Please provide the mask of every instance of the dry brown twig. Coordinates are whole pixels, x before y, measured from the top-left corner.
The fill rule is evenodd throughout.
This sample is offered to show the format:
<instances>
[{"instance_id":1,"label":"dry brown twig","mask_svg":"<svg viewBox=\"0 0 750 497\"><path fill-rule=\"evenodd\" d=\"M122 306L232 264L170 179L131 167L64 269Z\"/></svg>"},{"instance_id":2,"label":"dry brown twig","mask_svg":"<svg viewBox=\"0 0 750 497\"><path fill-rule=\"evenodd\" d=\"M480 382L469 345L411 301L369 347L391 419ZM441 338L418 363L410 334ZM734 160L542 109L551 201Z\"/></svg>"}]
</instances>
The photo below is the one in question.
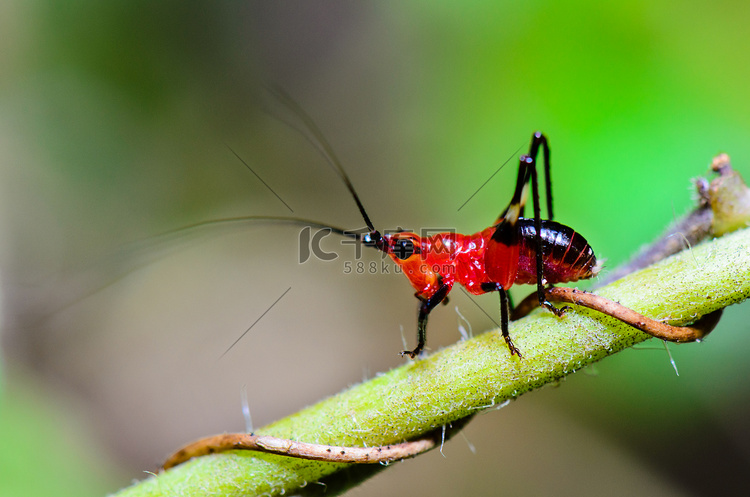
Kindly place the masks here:
<instances>
[{"instance_id":1,"label":"dry brown twig","mask_svg":"<svg viewBox=\"0 0 750 497\"><path fill-rule=\"evenodd\" d=\"M439 446L446 439L446 433L443 429L429 433L417 439L399 444L373 447L344 447L300 442L268 436L261 436L250 433L231 433L206 437L187 445L170 456L162 468L166 470L196 457L232 450L250 450L312 460L345 463L365 464L388 463L413 457ZM456 431L456 425L450 431Z\"/></svg>"}]
</instances>

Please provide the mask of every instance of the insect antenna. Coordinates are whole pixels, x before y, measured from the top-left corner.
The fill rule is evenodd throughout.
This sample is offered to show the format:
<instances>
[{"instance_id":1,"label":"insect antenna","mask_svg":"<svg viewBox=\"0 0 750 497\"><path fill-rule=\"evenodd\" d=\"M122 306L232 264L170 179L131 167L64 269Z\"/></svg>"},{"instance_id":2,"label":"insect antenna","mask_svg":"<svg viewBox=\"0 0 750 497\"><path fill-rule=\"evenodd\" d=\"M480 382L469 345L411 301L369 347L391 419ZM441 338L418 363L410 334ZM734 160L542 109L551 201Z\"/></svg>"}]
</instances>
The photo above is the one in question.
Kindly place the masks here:
<instances>
[{"instance_id":1,"label":"insect antenna","mask_svg":"<svg viewBox=\"0 0 750 497\"><path fill-rule=\"evenodd\" d=\"M344 183L352 196L361 214L366 225L371 232L376 232L376 231L355 189L333 149L321 131L313 120L291 96L287 92L277 85L267 85L266 88L276 99L296 115L302 122L306 131L301 130L285 120L281 119L284 123L296 130L314 147L320 152L332 169L340 178Z\"/></svg>"},{"instance_id":2,"label":"insect antenna","mask_svg":"<svg viewBox=\"0 0 750 497\"><path fill-rule=\"evenodd\" d=\"M329 229L340 236L359 239L357 233L337 227L311 220L301 218L280 216L237 216L239 217L221 218L198 222L168 231L149 239L159 241L163 239L175 238L181 235L194 232L202 228L219 226L223 225L228 226L259 222L268 222L274 224L287 224L320 229Z\"/></svg>"}]
</instances>

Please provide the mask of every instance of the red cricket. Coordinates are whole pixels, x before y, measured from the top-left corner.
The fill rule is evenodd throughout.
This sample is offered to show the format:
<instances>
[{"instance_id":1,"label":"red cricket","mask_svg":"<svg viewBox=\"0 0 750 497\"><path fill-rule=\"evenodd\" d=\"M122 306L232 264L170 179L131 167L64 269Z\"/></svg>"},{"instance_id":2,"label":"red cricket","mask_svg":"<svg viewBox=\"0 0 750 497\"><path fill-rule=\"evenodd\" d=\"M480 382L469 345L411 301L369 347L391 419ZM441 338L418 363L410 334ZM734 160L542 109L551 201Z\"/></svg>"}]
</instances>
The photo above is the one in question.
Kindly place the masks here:
<instances>
[{"instance_id":1,"label":"red cricket","mask_svg":"<svg viewBox=\"0 0 750 497\"><path fill-rule=\"evenodd\" d=\"M544 298L544 286L590 278L597 272L596 260L593 250L583 237L572 229L552 220L549 172L549 149L546 137L540 131L533 134L529 154L521 156L515 192L509 204L492 226L472 235L465 235L448 232L422 237L411 231L382 235L373 227L363 209L362 213L370 232L362 237L362 242L388 254L403 271L416 291L415 296L420 300L418 320L418 342L416 348L402 353L414 357L422 351L426 340L426 326L429 313L438 304L445 301L455 282L461 284L471 293L477 295L494 291L499 292L501 309L501 330L511 353L522 356L509 337L508 328L510 305L507 290L515 283L537 285L539 303L559 316L564 312L554 306ZM540 215L536 161L540 146L544 148L545 168L547 183L549 219L541 219ZM534 219L522 218L529 182L532 186L534 202ZM350 188L352 195L357 198L356 192Z\"/></svg>"}]
</instances>

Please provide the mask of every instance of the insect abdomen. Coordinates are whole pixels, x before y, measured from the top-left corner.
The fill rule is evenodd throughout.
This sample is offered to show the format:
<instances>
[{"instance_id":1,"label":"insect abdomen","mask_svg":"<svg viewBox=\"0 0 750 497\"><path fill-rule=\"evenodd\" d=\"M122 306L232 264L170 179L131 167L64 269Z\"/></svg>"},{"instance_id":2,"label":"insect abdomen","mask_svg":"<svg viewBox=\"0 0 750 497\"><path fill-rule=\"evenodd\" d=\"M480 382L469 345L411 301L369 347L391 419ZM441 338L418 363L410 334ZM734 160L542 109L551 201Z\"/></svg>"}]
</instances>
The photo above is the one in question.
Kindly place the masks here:
<instances>
[{"instance_id":1,"label":"insect abdomen","mask_svg":"<svg viewBox=\"0 0 750 497\"><path fill-rule=\"evenodd\" d=\"M541 234L543 254L543 267L542 272L546 284L571 282L594 277L596 272L596 259L593 250L583 236L579 234L569 227L553 221L541 220ZM520 218L517 225L520 232L520 244L519 265L515 283L524 284L533 284L537 282L536 269L536 231L533 219Z\"/></svg>"}]
</instances>

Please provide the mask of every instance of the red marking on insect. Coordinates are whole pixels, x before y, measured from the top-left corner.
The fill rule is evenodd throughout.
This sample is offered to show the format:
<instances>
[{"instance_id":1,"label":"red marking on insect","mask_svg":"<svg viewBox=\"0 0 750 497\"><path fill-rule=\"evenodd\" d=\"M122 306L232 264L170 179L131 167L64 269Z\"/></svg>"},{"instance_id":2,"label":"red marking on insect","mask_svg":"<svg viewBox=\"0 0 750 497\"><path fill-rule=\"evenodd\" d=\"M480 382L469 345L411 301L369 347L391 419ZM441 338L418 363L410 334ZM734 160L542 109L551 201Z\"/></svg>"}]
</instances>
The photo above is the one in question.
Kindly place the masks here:
<instances>
[{"instance_id":1,"label":"red marking on insect","mask_svg":"<svg viewBox=\"0 0 750 497\"><path fill-rule=\"evenodd\" d=\"M540 305L561 316L565 310L555 307L545 299L544 292L546 286L590 278L597 273L596 259L592 249L583 237L572 229L553 221L550 170L550 152L547 139L540 131L532 135L529 153L521 156L515 190L511 201L492 226L472 235L440 233L425 237L412 232L382 234L374 227L356 191L331 147L313 121L288 95L278 88L270 88L272 93L301 119L312 136L304 135L320 152L346 185L356 204L369 231L362 235L324 224L296 218L249 217L244 219L280 220L303 225L329 229L343 236L353 238L388 255L402 270L416 291L415 296L419 299L418 328L418 342L416 348L401 353L414 358L423 350L426 339L426 327L429 314L440 303L447 303L447 297L456 281L474 295L495 291L500 294L501 330L511 354L521 355L509 336L508 329L510 306L507 290L514 284L535 284ZM541 218L536 162L540 149L543 155L548 219ZM534 218L522 218L530 184L534 207Z\"/></svg>"}]
</instances>

